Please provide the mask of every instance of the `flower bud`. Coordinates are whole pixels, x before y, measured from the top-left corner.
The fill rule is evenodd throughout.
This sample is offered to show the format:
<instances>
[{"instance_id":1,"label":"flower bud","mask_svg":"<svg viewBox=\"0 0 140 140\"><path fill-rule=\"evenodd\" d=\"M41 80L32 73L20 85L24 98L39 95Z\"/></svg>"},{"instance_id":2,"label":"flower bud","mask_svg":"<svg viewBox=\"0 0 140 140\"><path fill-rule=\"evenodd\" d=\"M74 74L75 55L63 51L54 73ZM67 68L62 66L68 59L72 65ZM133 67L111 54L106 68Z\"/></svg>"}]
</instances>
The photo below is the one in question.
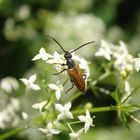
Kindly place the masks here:
<instances>
[{"instance_id":1,"label":"flower bud","mask_svg":"<svg viewBox=\"0 0 140 140\"><path fill-rule=\"evenodd\" d=\"M86 103L84 108L86 109L90 109L89 110L93 107L92 103L88 102L89 103Z\"/></svg>"},{"instance_id":2,"label":"flower bud","mask_svg":"<svg viewBox=\"0 0 140 140\"><path fill-rule=\"evenodd\" d=\"M133 69L132 65L128 64L127 66L126 64L126 70L127 74L130 74L131 73Z\"/></svg>"},{"instance_id":3,"label":"flower bud","mask_svg":"<svg viewBox=\"0 0 140 140\"><path fill-rule=\"evenodd\" d=\"M127 76L127 74L125 70L121 71L120 73L123 79L125 79Z\"/></svg>"}]
</instances>

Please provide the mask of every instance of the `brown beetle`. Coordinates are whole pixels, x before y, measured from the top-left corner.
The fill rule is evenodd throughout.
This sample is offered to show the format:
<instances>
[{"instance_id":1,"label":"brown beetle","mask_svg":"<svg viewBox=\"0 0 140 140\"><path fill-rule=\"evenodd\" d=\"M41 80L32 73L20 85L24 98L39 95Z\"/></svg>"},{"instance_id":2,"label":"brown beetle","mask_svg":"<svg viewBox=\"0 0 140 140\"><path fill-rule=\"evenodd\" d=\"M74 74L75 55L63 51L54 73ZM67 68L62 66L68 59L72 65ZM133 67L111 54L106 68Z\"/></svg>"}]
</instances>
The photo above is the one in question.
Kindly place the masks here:
<instances>
[{"instance_id":1,"label":"brown beetle","mask_svg":"<svg viewBox=\"0 0 140 140\"><path fill-rule=\"evenodd\" d=\"M94 41L88 42L84 44L69 52L65 50L64 49L57 40L50 36L49 37L55 41L64 52L64 57L66 61L66 64L59 64L62 65L67 65L68 67L67 69L64 69L58 73L57 73L53 75L57 75L65 71L66 70L67 70L69 76L72 83L72 86L68 89L66 93L68 93L68 91L70 91L74 86L75 85L80 91L84 92L85 90L85 80L84 75L85 77L87 76L83 74L78 64L75 64L73 60L72 61L72 56L71 52L72 53L86 45L96 42Z\"/></svg>"}]
</instances>

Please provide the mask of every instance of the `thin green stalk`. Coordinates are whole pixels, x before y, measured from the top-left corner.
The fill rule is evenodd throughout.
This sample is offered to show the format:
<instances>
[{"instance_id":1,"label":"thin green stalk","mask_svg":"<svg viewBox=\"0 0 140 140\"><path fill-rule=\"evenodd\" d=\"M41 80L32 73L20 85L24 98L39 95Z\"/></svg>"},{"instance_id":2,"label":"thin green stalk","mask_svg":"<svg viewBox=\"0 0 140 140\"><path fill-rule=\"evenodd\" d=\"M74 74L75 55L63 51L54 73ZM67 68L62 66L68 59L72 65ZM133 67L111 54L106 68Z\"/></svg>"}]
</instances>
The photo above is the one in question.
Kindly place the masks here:
<instances>
[{"instance_id":1,"label":"thin green stalk","mask_svg":"<svg viewBox=\"0 0 140 140\"><path fill-rule=\"evenodd\" d=\"M67 125L71 131L72 132L74 132L72 128L68 122Z\"/></svg>"},{"instance_id":2,"label":"thin green stalk","mask_svg":"<svg viewBox=\"0 0 140 140\"><path fill-rule=\"evenodd\" d=\"M91 85L94 86L95 85L100 81L104 79L110 75L111 73L112 72L108 71L107 72L100 76L97 80L93 81Z\"/></svg>"},{"instance_id":3,"label":"thin green stalk","mask_svg":"<svg viewBox=\"0 0 140 140\"><path fill-rule=\"evenodd\" d=\"M96 107L88 110L92 113L103 112L104 112L117 110L119 107L117 106L108 106L106 107ZM84 109L78 109L80 110L75 110L71 112L75 115L77 114L81 114L85 113L85 110Z\"/></svg>"},{"instance_id":4,"label":"thin green stalk","mask_svg":"<svg viewBox=\"0 0 140 140\"><path fill-rule=\"evenodd\" d=\"M138 119L132 115L128 113L127 114L128 116L135 121L140 124L140 120Z\"/></svg>"},{"instance_id":5,"label":"thin green stalk","mask_svg":"<svg viewBox=\"0 0 140 140\"><path fill-rule=\"evenodd\" d=\"M139 85L131 92L132 93L125 98L127 99L123 99L125 100L121 103L123 104L136 92L140 87L140 85Z\"/></svg>"},{"instance_id":6,"label":"thin green stalk","mask_svg":"<svg viewBox=\"0 0 140 140\"><path fill-rule=\"evenodd\" d=\"M67 100L67 102L71 102L78 98L78 97L82 95L82 94L83 93L79 92L75 94Z\"/></svg>"},{"instance_id":7,"label":"thin green stalk","mask_svg":"<svg viewBox=\"0 0 140 140\"><path fill-rule=\"evenodd\" d=\"M0 140L4 140L17 134L23 131L24 130L26 129L24 128L19 127L11 130L9 130L9 131L2 134L0 134Z\"/></svg>"},{"instance_id":8,"label":"thin green stalk","mask_svg":"<svg viewBox=\"0 0 140 140\"><path fill-rule=\"evenodd\" d=\"M74 122L70 122L69 124L71 125L81 123L81 121L78 121Z\"/></svg>"},{"instance_id":9,"label":"thin green stalk","mask_svg":"<svg viewBox=\"0 0 140 140\"><path fill-rule=\"evenodd\" d=\"M99 107L95 107L91 109L88 110L92 113L105 112L118 110L130 107L133 107L140 108L140 104L130 104L128 105L119 105L113 106ZM72 111L73 115L82 114L86 113L85 112L85 109L78 109L80 110L76 110Z\"/></svg>"}]
</instances>

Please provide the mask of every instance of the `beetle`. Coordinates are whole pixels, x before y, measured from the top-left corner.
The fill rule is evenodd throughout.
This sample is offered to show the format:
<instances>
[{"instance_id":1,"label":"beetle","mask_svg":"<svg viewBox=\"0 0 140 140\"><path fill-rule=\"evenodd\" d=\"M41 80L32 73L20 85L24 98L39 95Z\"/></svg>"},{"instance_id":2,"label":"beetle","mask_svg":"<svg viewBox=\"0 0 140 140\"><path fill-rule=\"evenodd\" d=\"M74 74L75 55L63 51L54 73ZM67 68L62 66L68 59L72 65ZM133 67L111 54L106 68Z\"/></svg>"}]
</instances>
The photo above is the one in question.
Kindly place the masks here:
<instances>
[{"instance_id":1,"label":"beetle","mask_svg":"<svg viewBox=\"0 0 140 140\"><path fill-rule=\"evenodd\" d=\"M57 73L53 75L57 75L67 70L69 76L71 81L72 85L67 91L66 93L68 93L68 91L70 91L74 86L75 85L80 91L84 92L85 90L85 81L86 75L83 74L81 69L80 68L78 64L75 64L75 63L72 58L72 54L70 54L85 46L89 44L91 44L95 42L96 41L91 41L84 44L69 52L69 51L64 50L64 49L56 39L50 36L49 36L52 40L56 42L61 49L62 49L64 53L64 57L66 61L66 64L59 64L62 65L66 65L67 67L67 69L64 69L58 73Z\"/></svg>"}]
</instances>

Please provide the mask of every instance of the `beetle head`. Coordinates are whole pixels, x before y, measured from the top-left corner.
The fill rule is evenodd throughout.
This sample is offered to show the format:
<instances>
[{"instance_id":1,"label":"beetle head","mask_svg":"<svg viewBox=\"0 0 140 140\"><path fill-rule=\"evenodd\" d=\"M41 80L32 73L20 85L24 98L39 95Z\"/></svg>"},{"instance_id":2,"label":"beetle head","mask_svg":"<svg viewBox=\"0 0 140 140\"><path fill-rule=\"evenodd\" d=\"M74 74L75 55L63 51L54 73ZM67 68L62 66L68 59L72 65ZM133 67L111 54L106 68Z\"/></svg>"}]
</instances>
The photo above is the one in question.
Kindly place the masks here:
<instances>
[{"instance_id":1,"label":"beetle head","mask_svg":"<svg viewBox=\"0 0 140 140\"><path fill-rule=\"evenodd\" d=\"M70 54L67 50L64 55L65 59L70 58L72 58L71 52Z\"/></svg>"}]
</instances>

